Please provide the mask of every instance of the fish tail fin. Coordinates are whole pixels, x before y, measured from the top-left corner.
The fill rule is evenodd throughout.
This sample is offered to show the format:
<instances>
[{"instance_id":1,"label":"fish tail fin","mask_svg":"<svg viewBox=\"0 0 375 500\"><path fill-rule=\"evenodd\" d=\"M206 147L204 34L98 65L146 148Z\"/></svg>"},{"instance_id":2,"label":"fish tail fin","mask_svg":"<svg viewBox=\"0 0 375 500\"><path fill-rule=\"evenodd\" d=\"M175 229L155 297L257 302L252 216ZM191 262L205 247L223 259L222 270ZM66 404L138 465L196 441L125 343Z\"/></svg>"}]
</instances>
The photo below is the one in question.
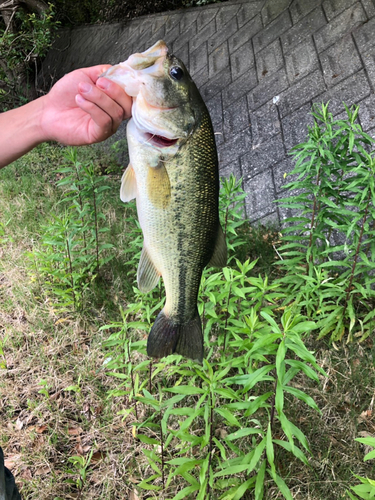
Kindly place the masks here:
<instances>
[{"instance_id":1,"label":"fish tail fin","mask_svg":"<svg viewBox=\"0 0 375 500\"><path fill-rule=\"evenodd\" d=\"M157 317L154 324L151 329L148 339L147 346L147 353L150 357L161 358L170 354L176 353L199 362L203 362L203 339L202 328L200 318L197 309L195 316L188 323L182 324L177 324L170 318L166 316L163 309Z\"/></svg>"}]
</instances>

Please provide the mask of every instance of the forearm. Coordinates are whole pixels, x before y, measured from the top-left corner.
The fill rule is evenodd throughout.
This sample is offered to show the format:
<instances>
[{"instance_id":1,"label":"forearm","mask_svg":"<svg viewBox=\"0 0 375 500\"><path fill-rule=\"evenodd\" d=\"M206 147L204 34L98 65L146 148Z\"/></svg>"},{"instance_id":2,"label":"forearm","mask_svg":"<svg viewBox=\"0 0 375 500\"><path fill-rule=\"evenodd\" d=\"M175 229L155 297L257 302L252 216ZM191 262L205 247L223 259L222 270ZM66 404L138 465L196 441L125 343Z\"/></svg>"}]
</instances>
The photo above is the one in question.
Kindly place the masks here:
<instances>
[{"instance_id":1,"label":"forearm","mask_svg":"<svg viewBox=\"0 0 375 500\"><path fill-rule=\"evenodd\" d=\"M40 122L44 105L44 96L21 107L0 114L0 168L5 166L14 161L26 153L39 144L47 139L44 135L40 126Z\"/></svg>"}]
</instances>

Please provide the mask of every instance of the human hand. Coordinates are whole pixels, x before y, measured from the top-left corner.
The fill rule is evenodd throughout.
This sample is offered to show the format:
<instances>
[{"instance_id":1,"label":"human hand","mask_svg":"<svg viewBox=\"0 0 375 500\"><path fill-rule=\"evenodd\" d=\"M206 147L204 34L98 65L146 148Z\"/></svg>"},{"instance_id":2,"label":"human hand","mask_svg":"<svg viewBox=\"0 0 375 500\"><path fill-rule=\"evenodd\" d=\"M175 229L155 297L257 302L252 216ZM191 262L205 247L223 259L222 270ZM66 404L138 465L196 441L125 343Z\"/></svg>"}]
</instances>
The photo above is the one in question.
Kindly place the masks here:
<instances>
[{"instance_id":1,"label":"human hand","mask_svg":"<svg viewBox=\"0 0 375 500\"><path fill-rule=\"evenodd\" d=\"M43 109L40 121L40 126L45 140L55 140L64 144L75 146L95 143L105 140L116 131L122 120L130 117L132 100L119 85L105 78L99 78L101 74L108 69L111 65L100 65L94 67L79 69L67 74L55 84L47 95L43 99Z\"/></svg>"}]
</instances>

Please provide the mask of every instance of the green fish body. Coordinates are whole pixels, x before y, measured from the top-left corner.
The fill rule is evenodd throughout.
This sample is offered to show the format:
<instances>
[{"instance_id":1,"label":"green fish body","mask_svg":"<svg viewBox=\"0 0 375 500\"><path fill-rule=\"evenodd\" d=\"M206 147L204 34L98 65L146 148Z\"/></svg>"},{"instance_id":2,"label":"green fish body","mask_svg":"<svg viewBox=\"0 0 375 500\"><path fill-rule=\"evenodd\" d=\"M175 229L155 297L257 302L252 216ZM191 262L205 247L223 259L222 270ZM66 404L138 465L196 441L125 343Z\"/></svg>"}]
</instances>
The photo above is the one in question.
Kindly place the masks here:
<instances>
[{"instance_id":1,"label":"green fish body","mask_svg":"<svg viewBox=\"0 0 375 500\"><path fill-rule=\"evenodd\" d=\"M104 76L120 83L133 98L132 118L127 127L130 163L123 176L120 196L124 202L136 198L137 211L144 238L144 244L138 269L137 278L140 290L146 292L155 287L161 275L165 284L166 300L164 307L157 317L149 335L147 346L147 355L158 358L176 353L201 362L203 358L203 340L202 329L197 307L197 299L203 268L209 264L220 267L226 265L226 248L224 235L220 225L218 207L219 184L217 156L213 131L208 111L195 85L181 61L170 55L164 42L160 41L144 53L132 55L126 62L112 68Z\"/></svg>"}]
</instances>

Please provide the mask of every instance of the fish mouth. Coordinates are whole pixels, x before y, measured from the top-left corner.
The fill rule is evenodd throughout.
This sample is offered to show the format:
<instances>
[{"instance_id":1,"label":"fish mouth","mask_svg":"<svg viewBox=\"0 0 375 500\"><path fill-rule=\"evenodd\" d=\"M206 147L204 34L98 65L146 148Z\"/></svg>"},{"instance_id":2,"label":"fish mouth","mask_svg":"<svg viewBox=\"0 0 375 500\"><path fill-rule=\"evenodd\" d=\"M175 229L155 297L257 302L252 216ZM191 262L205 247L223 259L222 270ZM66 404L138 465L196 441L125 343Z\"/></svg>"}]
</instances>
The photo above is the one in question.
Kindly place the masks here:
<instances>
[{"instance_id":1,"label":"fish mouth","mask_svg":"<svg viewBox=\"0 0 375 500\"><path fill-rule=\"evenodd\" d=\"M155 146L164 148L168 147L173 146L176 144L179 139L179 138L170 139L156 134L149 133L145 133L145 136L148 143L150 143Z\"/></svg>"}]
</instances>

